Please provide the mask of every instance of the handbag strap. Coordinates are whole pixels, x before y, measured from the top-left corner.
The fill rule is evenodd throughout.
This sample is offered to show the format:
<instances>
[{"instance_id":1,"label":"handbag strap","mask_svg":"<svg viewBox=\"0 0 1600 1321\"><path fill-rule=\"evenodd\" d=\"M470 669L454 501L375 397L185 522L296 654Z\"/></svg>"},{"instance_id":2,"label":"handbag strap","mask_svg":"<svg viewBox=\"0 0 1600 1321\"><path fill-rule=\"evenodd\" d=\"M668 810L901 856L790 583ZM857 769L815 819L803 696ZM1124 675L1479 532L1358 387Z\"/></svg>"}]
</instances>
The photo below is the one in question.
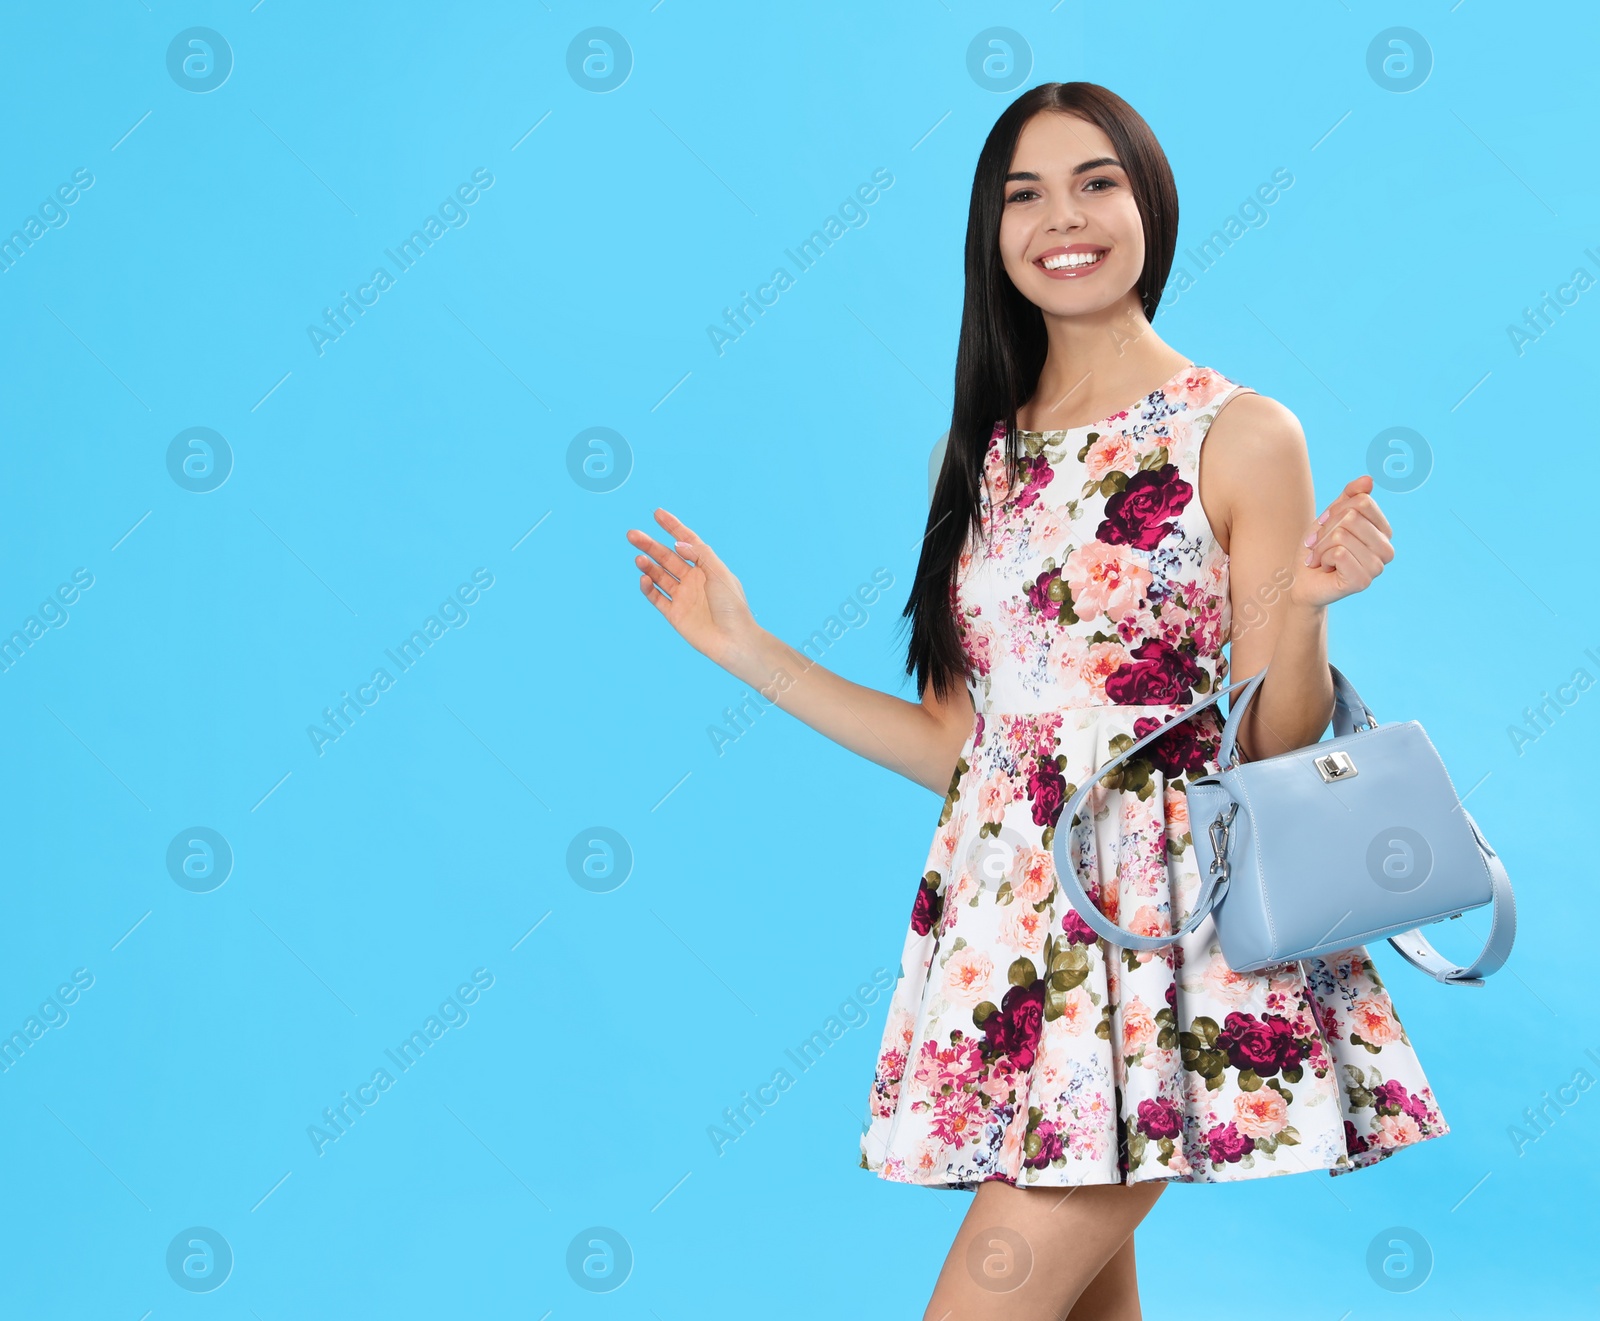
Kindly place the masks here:
<instances>
[{"instance_id":1,"label":"handbag strap","mask_svg":"<svg viewBox=\"0 0 1600 1321\"><path fill-rule=\"evenodd\" d=\"M1225 726L1219 765L1237 761L1237 734L1244 707L1265 675L1265 666L1253 676L1217 690L1142 737L1100 768L1070 797L1058 818L1052 849L1057 878L1082 920L1100 936L1118 947L1154 950L1170 945L1199 926L1226 894L1227 881L1207 873L1196 907L1181 928L1168 936L1137 936L1106 917L1090 899L1070 859L1070 840L1077 811L1099 780L1122 765L1140 749L1239 687L1246 690L1240 701L1231 704ZM1490 932L1478 957L1468 966L1457 966L1438 952L1417 928L1388 937L1391 945L1413 965L1445 984L1479 986L1505 963L1513 944L1516 926L1514 896L1504 865L1464 806L1459 806L1475 837L1490 874L1493 900ZM1333 720L1336 736L1352 733L1357 726L1354 717L1360 711L1365 725L1376 726L1376 719L1347 678L1330 663L1337 696Z\"/></svg>"},{"instance_id":2,"label":"handbag strap","mask_svg":"<svg viewBox=\"0 0 1600 1321\"><path fill-rule=\"evenodd\" d=\"M1343 736L1363 727L1376 727L1377 719L1348 678L1335 666L1329 663L1335 691L1335 706L1332 720L1335 736ZM1237 738L1244 711L1266 671L1265 665L1247 685L1237 702L1231 704L1224 730L1219 755L1219 765L1230 768L1238 763Z\"/></svg>"},{"instance_id":3,"label":"handbag strap","mask_svg":"<svg viewBox=\"0 0 1600 1321\"><path fill-rule=\"evenodd\" d=\"M1070 839L1077 810L1100 779L1117 768L1150 742L1162 736L1236 689L1259 684L1266 667L1256 674L1212 693L1142 737L1104 765L1080 786L1062 809L1051 844L1058 880L1081 917L1098 935L1123 948L1159 950L1192 931L1208 915L1225 890L1214 875L1206 875L1199 901L1183 928L1169 936L1143 936L1132 933L1106 917L1089 898L1070 858ZM1228 719L1231 726L1238 708L1236 704Z\"/></svg>"},{"instance_id":4,"label":"handbag strap","mask_svg":"<svg viewBox=\"0 0 1600 1321\"><path fill-rule=\"evenodd\" d=\"M1440 954L1422 934L1419 928L1389 937L1390 944L1413 965L1447 985L1484 986L1485 978L1503 966L1512 948L1516 927L1514 895L1505 867L1465 807L1460 809L1473 832L1491 877L1493 900L1490 929L1482 950L1474 962L1466 967L1456 965Z\"/></svg>"}]
</instances>

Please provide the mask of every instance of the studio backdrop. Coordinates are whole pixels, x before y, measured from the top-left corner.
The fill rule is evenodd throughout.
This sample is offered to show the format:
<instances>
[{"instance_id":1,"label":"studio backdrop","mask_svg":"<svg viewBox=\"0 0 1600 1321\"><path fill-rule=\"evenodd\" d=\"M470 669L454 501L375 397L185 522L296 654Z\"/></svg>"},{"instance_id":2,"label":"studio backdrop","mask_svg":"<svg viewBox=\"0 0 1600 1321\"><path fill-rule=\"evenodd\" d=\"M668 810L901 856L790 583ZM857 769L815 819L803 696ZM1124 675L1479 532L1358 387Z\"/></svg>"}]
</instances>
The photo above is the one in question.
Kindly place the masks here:
<instances>
[{"instance_id":1,"label":"studio backdrop","mask_svg":"<svg viewBox=\"0 0 1600 1321\"><path fill-rule=\"evenodd\" d=\"M641 594L626 530L676 512L738 573L761 625L837 673L911 699L902 619L925 525L930 454L951 421L967 202L979 146L1007 103L1041 81L1095 80L1138 106L1170 155L1182 202L1178 252L1153 327L1184 354L1286 403L1305 428L1321 507L1364 471L1394 529L1395 560L1371 589L1329 608L1330 654L1381 719L1422 720L1517 886L1520 932L1510 964L1484 988L1444 988L1374 945L1452 1132L1369 1172L1170 1189L1138 1232L1149 1316L1481 1317L1579 1314L1597 1303L1591 1236L1600 1042L1593 1012L1593 749L1600 734L1600 623L1594 605L1600 250L1590 7L1425 3L735 5L680 2L347 6L134 0L9 12L0 93L10 130L0 180L0 717L4 731L0 1141L7 1186L0 1312L17 1318L918 1317L970 1195L887 1184L858 1167L875 1060L939 797L827 741L682 644ZM1437 935L1465 959L1487 932L1482 911Z\"/></svg>"}]
</instances>

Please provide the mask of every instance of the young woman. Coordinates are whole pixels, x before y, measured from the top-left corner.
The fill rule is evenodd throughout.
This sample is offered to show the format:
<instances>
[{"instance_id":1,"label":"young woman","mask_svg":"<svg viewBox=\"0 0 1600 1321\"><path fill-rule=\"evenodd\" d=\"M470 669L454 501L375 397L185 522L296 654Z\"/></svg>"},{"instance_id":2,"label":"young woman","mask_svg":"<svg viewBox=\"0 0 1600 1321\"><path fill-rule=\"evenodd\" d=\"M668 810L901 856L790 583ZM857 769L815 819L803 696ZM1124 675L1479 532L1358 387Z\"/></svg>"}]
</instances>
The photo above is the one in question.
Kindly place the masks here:
<instances>
[{"instance_id":1,"label":"young woman","mask_svg":"<svg viewBox=\"0 0 1600 1321\"><path fill-rule=\"evenodd\" d=\"M1087 892L1103 913L1144 934L1170 933L1188 914L1200 888L1186 809L1186 780L1215 770L1222 723L1214 706L1173 730L1089 796L1079 822L1057 822L1066 798L1119 750L1218 686L1272 664L1241 723L1244 756L1265 759L1318 741L1335 705L1325 638L1328 606L1369 586L1393 556L1389 525L1360 475L1317 517L1304 435L1290 411L1166 345L1150 326L1173 259L1179 210L1169 163L1144 120L1118 96L1092 83L1036 86L1007 108L983 145L972 188L952 423L908 607L918 702L851 684L756 626L737 578L701 537L668 511L655 511L668 543L630 529L643 593L692 646L834 741L945 796L917 894L874 1080L860 1164L886 1180L976 1192L925 1313L931 1319L1138 1318L1133 1231L1169 1182L1216 1183L1304 1171L1350 1172L1448 1130L1388 994L1363 946L1243 976L1226 967L1211 920L1156 953L1118 949L1095 937L1058 888L1050 846L1056 829L1072 828Z\"/></svg>"}]
</instances>

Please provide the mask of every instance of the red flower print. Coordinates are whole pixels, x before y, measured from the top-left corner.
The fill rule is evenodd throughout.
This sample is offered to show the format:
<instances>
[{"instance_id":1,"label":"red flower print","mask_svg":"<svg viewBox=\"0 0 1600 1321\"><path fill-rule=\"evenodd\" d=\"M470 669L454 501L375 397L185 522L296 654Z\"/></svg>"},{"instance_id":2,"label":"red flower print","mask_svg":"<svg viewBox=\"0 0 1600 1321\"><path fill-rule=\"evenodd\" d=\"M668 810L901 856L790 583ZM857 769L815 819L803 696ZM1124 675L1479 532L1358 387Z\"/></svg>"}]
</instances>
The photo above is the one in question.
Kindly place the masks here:
<instances>
[{"instance_id":1,"label":"red flower print","mask_svg":"<svg viewBox=\"0 0 1600 1321\"><path fill-rule=\"evenodd\" d=\"M943 899L936 878L924 877L919 885L911 921L912 928L919 935L927 935L938 923L942 913Z\"/></svg>"},{"instance_id":2,"label":"red flower print","mask_svg":"<svg viewBox=\"0 0 1600 1321\"><path fill-rule=\"evenodd\" d=\"M1254 1149L1254 1140L1240 1133L1235 1124L1231 1122L1215 1127L1206 1133L1204 1139L1208 1147L1211 1161L1221 1163L1236 1163Z\"/></svg>"},{"instance_id":3,"label":"red flower print","mask_svg":"<svg viewBox=\"0 0 1600 1321\"><path fill-rule=\"evenodd\" d=\"M1176 649L1159 638L1149 638L1130 652L1135 659L1122 665L1106 679L1105 692L1114 703L1125 705L1143 705L1178 704L1187 701L1202 672L1189 652Z\"/></svg>"},{"instance_id":4,"label":"red flower print","mask_svg":"<svg viewBox=\"0 0 1600 1321\"><path fill-rule=\"evenodd\" d=\"M1143 550L1155 549L1175 528L1174 520L1188 504L1193 494L1193 486L1182 478L1176 465L1167 463L1158 468L1139 471L1130 478L1126 487L1109 498L1105 506L1105 517L1096 533L1096 539L1104 543L1128 545Z\"/></svg>"},{"instance_id":5,"label":"red flower print","mask_svg":"<svg viewBox=\"0 0 1600 1321\"><path fill-rule=\"evenodd\" d=\"M1168 779L1203 773L1220 746L1215 740L1207 738L1205 731L1196 727L1196 722L1192 720L1177 726L1147 745L1142 754ZM1160 718L1143 716L1136 719L1133 731L1136 740L1169 722Z\"/></svg>"},{"instance_id":6,"label":"red flower print","mask_svg":"<svg viewBox=\"0 0 1600 1321\"><path fill-rule=\"evenodd\" d=\"M1027 792L1032 805L1032 818L1036 825L1047 826L1055 825L1058 819L1066 798L1066 782L1054 760L1040 759L1029 774Z\"/></svg>"},{"instance_id":7,"label":"red flower print","mask_svg":"<svg viewBox=\"0 0 1600 1321\"><path fill-rule=\"evenodd\" d=\"M1095 943L1098 938L1097 933L1083 921L1075 909L1069 908L1062 920L1062 929L1066 934L1070 945L1090 945Z\"/></svg>"},{"instance_id":8,"label":"red flower print","mask_svg":"<svg viewBox=\"0 0 1600 1321\"><path fill-rule=\"evenodd\" d=\"M1059 568L1042 571L1035 581L1026 588L1027 598L1032 609L1045 620L1054 621L1060 617L1065 599L1070 593Z\"/></svg>"},{"instance_id":9,"label":"red flower print","mask_svg":"<svg viewBox=\"0 0 1600 1321\"><path fill-rule=\"evenodd\" d=\"M1151 1139L1176 1138L1182 1130L1181 1116L1175 1103L1167 1098L1141 1100L1137 1113L1137 1129Z\"/></svg>"},{"instance_id":10,"label":"red flower print","mask_svg":"<svg viewBox=\"0 0 1600 1321\"><path fill-rule=\"evenodd\" d=\"M1281 1015L1268 1013L1260 1018L1233 1010L1228 1014L1216 1045L1228 1053L1230 1063L1237 1069L1250 1069L1264 1078L1284 1069L1293 1069L1301 1064L1304 1052L1301 1042L1295 1037L1289 1020Z\"/></svg>"},{"instance_id":11,"label":"red flower print","mask_svg":"<svg viewBox=\"0 0 1600 1321\"><path fill-rule=\"evenodd\" d=\"M1043 1022L1045 988L1043 979L1037 979L1027 987L1013 986L1006 994L999 1009L985 1020L983 1027L989 1046L994 1053L1007 1056L1016 1069L1025 1070L1031 1067L1035 1058Z\"/></svg>"}]
</instances>

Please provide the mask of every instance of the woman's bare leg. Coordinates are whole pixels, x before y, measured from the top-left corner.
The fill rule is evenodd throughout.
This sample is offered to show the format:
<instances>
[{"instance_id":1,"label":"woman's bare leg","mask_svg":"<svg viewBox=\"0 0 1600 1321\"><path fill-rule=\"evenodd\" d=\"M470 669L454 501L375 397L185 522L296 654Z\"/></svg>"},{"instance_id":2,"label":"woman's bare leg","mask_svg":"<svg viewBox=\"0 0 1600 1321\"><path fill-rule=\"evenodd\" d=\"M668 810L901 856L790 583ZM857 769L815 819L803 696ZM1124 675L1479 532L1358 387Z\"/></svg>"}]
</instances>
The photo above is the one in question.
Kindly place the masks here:
<instances>
[{"instance_id":1,"label":"woman's bare leg","mask_svg":"<svg viewBox=\"0 0 1600 1321\"><path fill-rule=\"evenodd\" d=\"M1114 1266L1103 1287L1108 1299L1126 1310L1094 1312L1097 1321L1122 1321L1139 1316L1130 1237L1164 1188L1164 1181L1152 1181L1131 1185L1088 1185L1067 1189L1018 1188L1000 1181L989 1181L979 1187L944 1264L923 1320L931 1321L1064 1321L1101 1273L1125 1249L1125 1263Z\"/></svg>"},{"instance_id":2,"label":"woman's bare leg","mask_svg":"<svg viewBox=\"0 0 1600 1321\"><path fill-rule=\"evenodd\" d=\"M1135 1235L1131 1233L1079 1296L1065 1321L1141 1321L1142 1317L1135 1261Z\"/></svg>"}]
</instances>

